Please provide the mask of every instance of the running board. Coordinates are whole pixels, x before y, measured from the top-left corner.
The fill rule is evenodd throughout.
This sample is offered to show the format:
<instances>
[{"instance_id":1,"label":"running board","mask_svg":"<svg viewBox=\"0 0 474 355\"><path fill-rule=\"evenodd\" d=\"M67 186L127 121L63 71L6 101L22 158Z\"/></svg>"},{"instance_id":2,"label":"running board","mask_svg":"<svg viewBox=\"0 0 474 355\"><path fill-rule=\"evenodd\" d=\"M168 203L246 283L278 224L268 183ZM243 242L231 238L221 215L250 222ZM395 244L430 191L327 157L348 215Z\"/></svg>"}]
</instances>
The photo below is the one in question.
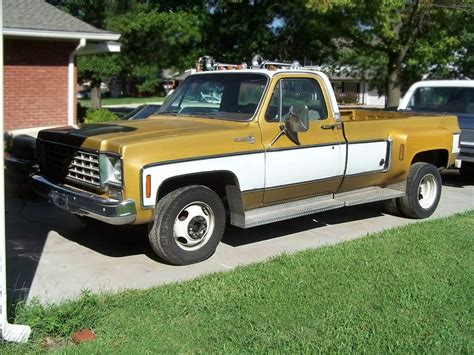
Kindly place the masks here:
<instances>
[{"instance_id":1,"label":"running board","mask_svg":"<svg viewBox=\"0 0 474 355\"><path fill-rule=\"evenodd\" d=\"M395 198L406 196L404 190L402 191L388 188L374 187L369 187L357 190L335 194L335 199L338 200L344 201L344 206L353 206L363 204Z\"/></svg>"},{"instance_id":2,"label":"running board","mask_svg":"<svg viewBox=\"0 0 474 355\"><path fill-rule=\"evenodd\" d=\"M393 188L370 187L347 192L314 197L309 198L302 200L294 201L246 211L245 210L243 218L234 219L232 224L242 228L248 228L303 216L339 208L347 206L351 206L395 198L402 197L405 195L404 188L399 188L402 186L393 186Z\"/></svg>"}]
</instances>

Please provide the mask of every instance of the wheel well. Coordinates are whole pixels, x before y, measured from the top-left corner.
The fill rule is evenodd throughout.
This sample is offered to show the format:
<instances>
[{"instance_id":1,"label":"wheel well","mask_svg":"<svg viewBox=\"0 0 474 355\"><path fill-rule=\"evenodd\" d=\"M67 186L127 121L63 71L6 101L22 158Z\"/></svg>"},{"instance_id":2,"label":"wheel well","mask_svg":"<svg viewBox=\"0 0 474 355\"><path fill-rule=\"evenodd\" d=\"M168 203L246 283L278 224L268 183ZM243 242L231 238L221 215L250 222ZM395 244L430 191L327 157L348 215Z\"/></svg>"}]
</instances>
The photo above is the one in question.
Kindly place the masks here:
<instances>
[{"instance_id":1,"label":"wheel well","mask_svg":"<svg viewBox=\"0 0 474 355\"><path fill-rule=\"evenodd\" d=\"M419 162L424 162L432 164L438 168L447 168L449 155L447 150L439 149L440 150L435 150L420 152L416 154L411 163L413 164Z\"/></svg>"},{"instance_id":2,"label":"wheel well","mask_svg":"<svg viewBox=\"0 0 474 355\"><path fill-rule=\"evenodd\" d=\"M157 192L157 200L161 199L165 195L172 191L185 186L194 185L203 185L216 192L224 201L226 196L226 185L234 185L238 187L238 179L232 172L226 171L215 171L217 172L212 172L192 174L169 178L162 183Z\"/></svg>"}]
</instances>

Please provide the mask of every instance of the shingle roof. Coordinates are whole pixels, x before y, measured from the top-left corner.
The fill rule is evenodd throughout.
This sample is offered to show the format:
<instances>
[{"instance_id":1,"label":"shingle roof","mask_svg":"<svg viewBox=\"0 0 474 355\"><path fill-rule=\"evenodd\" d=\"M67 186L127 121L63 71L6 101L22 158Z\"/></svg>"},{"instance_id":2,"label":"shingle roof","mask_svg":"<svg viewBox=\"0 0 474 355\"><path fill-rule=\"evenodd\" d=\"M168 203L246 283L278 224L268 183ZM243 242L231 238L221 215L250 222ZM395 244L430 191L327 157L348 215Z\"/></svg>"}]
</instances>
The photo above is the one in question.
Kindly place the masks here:
<instances>
[{"instance_id":1,"label":"shingle roof","mask_svg":"<svg viewBox=\"0 0 474 355\"><path fill-rule=\"evenodd\" d=\"M86 23L64 12L42 0L3 0L3 28L49 31L70 32L75 32L101 34L105 34L112 33L97 28Z\"/></svg>"}]
</instances>

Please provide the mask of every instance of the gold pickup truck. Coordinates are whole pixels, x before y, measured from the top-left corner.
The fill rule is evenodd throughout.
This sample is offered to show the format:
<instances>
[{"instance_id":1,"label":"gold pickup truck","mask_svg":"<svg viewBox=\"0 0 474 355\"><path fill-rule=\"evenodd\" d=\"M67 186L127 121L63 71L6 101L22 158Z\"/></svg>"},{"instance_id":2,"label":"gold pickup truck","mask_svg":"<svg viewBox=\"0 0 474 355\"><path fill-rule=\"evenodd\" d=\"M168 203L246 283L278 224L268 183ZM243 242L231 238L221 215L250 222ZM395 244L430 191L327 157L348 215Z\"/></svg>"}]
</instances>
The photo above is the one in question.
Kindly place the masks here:
<instances>
[{"instance_id":1,"label":"gold pickup truck","mask_svg":"<svg viewBox=\"0 0 474 355\"><path fill-rule=\"evenodd\" d=\"M322 73L293 64L260 62L251 68L237 69L233 66L212 63L204 70L188 77L165 102L159 112L149 119L53 129L40 131L37 142L40 172L32 177L34 189L59 207L80 216L113 224L149 224L149 240L154 250L160 257L173 264L188 264L202 261L213 254L223 235L227 223L246 228L343 207L384 200L389 211L411 218L426 218L434 212L439 202L442 184L439 171L453 164L458 151L460 130L455 116L414 115L405 113L362 110L340 111L327 76Z\"/></svg>"}]
</instances>

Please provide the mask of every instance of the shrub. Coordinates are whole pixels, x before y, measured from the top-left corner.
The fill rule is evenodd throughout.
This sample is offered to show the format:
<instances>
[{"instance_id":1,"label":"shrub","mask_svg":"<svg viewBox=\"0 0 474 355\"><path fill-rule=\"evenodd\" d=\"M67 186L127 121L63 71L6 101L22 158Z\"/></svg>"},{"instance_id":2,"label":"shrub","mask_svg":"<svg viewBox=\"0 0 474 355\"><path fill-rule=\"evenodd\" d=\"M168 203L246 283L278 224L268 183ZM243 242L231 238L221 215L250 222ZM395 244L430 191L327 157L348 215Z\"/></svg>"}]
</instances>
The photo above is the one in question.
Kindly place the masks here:
<instances>
[{"instance_id":1,"label":"shrub","mask_svg":"<svg viewBox=\"0 0 474 355\"><path fill-rule=\"evenodd\" d=\"M85 116L87 115L88 107L81 105L78 101L76 107L77 107L76 111L77 119L79 123L84 123Z\"/></svg>"},{"instance_id":2,"label":"shrub","mask_svg":"<svg viewBox=\"0 0 474 355\"><path fill-rule=\"evenodd\" d=\"M106 109L88 109L86 115L84 119L84 123L97 123L115 121L119 119L119 117L110 111Z\"/></svg>"},{"instance_id":3,"label":"shrub","mask_svg":"<svg viewBox=\"0 0 474 355\"><path fill-rule=\"evenodd\" d=\"M34 338L39 339L45 336L51 336L68 337L75 331L85 328L95 328L97 322L103 317L106 310L106 306L103 298L93 294L90 291L84 290L81 297L76 301L70 301L63 303L61 307L50 305L41 305L37 300L33 300L28 306L24 301L17 303L14 307L14 317L16 322L30 325L34 331Z\"/></svg>"}]
</instances>

